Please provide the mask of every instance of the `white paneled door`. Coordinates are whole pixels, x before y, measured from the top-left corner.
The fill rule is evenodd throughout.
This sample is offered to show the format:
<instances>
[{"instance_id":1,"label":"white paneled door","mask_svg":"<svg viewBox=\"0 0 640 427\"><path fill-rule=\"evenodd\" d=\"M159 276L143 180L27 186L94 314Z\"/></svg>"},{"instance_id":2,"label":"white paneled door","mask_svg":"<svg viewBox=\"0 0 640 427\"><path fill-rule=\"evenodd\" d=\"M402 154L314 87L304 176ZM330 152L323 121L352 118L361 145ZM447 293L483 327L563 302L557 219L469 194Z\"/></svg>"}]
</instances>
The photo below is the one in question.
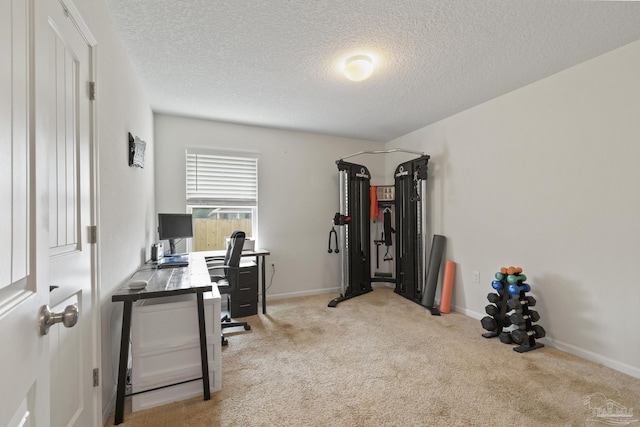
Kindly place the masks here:
<instances>
[{"instance_id":1,"label":"white paneled door","mask_svg":"<svg viewBox=\"0 0 640 427\"><path fill-rule=\"evenodd\" d=\"M45 181L36 176L34 160L42 145L32 144L31 116L30 51L31 29L30 18L32 13L29 2L17 0L0 1L0 234L2 238L0 246L0 426L35 426L39 417L47 421L49 375L47 340L40 339L36 323L39 307L49 302L48 283L38 279L36 272L47 264L47 253L37 248L47 248L45 216L42 211L46 191L42 185Z\"/></svg>"},{"instance_id":2,"label":"white paneled door","mask_svg":"<svg viewBox=\"0 0 640 427\"><path fill-rule=\"evenodd\" d=\"M96 426L101 424L99 387L94 387L93 372L98 366L97 310L93 309L95 298L95 247L92 231L95 223L93 139L90 91L94 65L92 57L95 42L72 3L58 0L2 0L0 4L0 175L1 186L0 226L4 244L0 246L0 367L0 426ZM53 313L69 313L45 332L42 327L44 305ZM77 321L72 321L77 308Z\"/></svg>"},{"instance_id":3,"label":"white paneled door","mask_svg":"<svg viewBox=\"0 0 640 427\"><path fill-rule=\"evenodd\" d=\"M47 20L40 29L42 38L37 39L45 48L48 64L38 64L48 68L48 130L47 134L49 201L49 265L50 305L53 312L62 312L69 306L77 306L80 318L74 327L66 328L61 325L50 328L50 353L51 427L86 426L96 425L97 398L100 388L94 386L93 370L99 366L95 354L97 331L93 304L94 256L92 206L93 191L92 134L91 130L92 116L91 86L92 78L92 39L86 27L71 3L47 0L50 7L46 14Z\"/></svg>"}]
</instances>

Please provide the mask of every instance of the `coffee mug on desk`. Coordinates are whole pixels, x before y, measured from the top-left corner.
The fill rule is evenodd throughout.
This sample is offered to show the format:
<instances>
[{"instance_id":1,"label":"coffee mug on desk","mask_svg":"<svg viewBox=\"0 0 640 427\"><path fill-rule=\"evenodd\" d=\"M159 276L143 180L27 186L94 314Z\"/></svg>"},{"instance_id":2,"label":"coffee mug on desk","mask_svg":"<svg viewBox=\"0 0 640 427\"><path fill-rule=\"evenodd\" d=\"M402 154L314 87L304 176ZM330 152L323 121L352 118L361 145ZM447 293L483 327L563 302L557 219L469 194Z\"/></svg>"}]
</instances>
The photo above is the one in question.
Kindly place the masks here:
<instances>
[{"instance_id":1,"label":"coffee mug on desk","mask_svg":"<svg viewBox=\"0 0 640 427\"><path fill-rule=\"evenodd\" d=\"M161 241L160 243L154 243L151 248L151 258L153 261L157 261L163 258L164 256L164 245Z\"/></svg>"}]
</instances>

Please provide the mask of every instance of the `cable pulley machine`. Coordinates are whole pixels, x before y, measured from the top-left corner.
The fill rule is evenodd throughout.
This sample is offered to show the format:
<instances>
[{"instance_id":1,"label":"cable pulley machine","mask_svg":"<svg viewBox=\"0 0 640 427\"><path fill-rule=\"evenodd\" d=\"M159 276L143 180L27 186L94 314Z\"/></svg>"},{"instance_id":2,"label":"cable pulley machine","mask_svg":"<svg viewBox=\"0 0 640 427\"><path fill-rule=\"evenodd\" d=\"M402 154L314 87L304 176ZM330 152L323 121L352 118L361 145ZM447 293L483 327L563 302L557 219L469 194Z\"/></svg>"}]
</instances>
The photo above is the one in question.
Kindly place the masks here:
<instances>
[{"instance_id":1,"label":"cable pulley machine","mask_svg":"<svg viewBox=\"0 0 640 427\"><path fill-rule=\"evenodd\" d=\"M370 271L370 241L371 237L369 221L370 205L370 175L368 169L364 166L338 160L337 164L340 176L340 209L344 214L336 213L333 220L334 226L339 226L340 233L339 246L334 252L341 253L341 296L331 301L328 307L334 307L341 301L372 291Z\"/></svg>"},{"instance_id":2,"label":"cable pulley machine","mask_svg":"<svg viewBox=\"0 0 640 427\"><path fill-rule=\"evenodd\" d=\"M424 155L419 158L398 165L394 173L395 187L395 205L396 209L395 224L397 232L396 243L396 283L395 292L420 304L425 283L424 267L426 256L426 235L424 228L426 221L426 195L427 167L429 156Z\"/></svg>"},{"instance_id":3,"label":"cable pulley machine","mask_svg":"<svg viewBox=\"0 0 640 427\"><path fill-rule=\"evenodd\" d=\"M392 218L392 211L388 206L383 209L383 230L380 239L374 240L374 244L376 245L376 271L371 281L375 281L379 277L387 278L389 277L393 277L392 273L381 272L377 271L380 267L379 260L379 249L383 244L385 247L385 252L383 256L383 261L391 261L395 258L390 254L390 249L393 244L391 235L395 233L395 229L391 226Z\"/></svg>"},{"instance_id":4,"label":"cable pulley machine","mask_svg":"<svg viewBox=\"0 0 640 427\"><path fill-rule=\"evenodd\" d=\"M408 150L394 149L383 151L363 151L336 161L340 179L340 212L336 213L333 219L333 225L329 235L329 253L335 252L340 255L341 295L330 302L328 307L335 307L340 302L372 291L372 282L395 283L395 292L417 303L424 305L425 285L425 267L427 244L425 228L427 211L426 198L426 186L429 156L423 153ZM399 152L418 154L418 158L402 163L396 167L394 174L394 200L386 202L383 212L384 230L380 239L374 240L377 258L380 245L385 244L387 251L383 260L390 261L394 258L388 253L395 235L395 277L389 273L377 273L373 278L371 272L371 199L370 172L365 166L344 161L344 159L362 154L379 154ZM332 250L332 237L339 240ZM376 269L380 261L376 258Z\"/></svg>"}]
</instances>

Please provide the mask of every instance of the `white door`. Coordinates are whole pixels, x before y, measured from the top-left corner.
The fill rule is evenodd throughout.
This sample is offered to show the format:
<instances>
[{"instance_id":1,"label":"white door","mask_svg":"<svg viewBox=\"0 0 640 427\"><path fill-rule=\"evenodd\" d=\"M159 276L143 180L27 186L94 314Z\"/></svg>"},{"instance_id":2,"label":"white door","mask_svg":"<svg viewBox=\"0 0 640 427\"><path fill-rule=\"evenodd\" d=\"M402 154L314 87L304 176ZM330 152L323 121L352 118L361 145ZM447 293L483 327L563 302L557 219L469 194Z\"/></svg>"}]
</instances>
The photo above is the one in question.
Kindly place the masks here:
<instances>
[{"instance_id":1,"label":"white door","mask_svg":"<svg viewBox=\"0 0 640 427\"><path fill-rule=\"evenodd\" d=\"M46 177L36 173L39 168L46 170L46 154L41 140L34 140L30 111L32 96L30 76L30 44L32 32L30 2L19 0L0 1L0 235L2 239L0 246L0 415L0 426L34 426L48 424L49 385L48 340L40 337L37 326L37 316L40 306L49 302L48 285L46 278L48 260L46 250L48 241L46 219Z\"/></svg>"},{"instance_id":2,"label":"white door","mask_svg":"<svg viewBox=\"0 0 640 427\"><path fill-rule=\"evenodd\" d=\"M93 201L92 120L92 102L90 98L90 84L92 80L92 38L72 3L65 1L63 6L58 0L39 0L44 12L36 22L38 35L36 41L43 49L36 58L36 66L48 68L47 96L48 128L49 238L49 263L50 307L53 312L62 312L70 305L78 307L79 317L75 327L67 328L57 325L49 330L50 352L51 427L91 426L100 424L100 388L94 382L93 370L99 366L97 355L97 311L93 307L93 291L95 248L92 236L93 217L92 206Z\"/></svg>"},{"instance_id":3,"label":"white door","mask_svg":"<svg viewBox=\"0 0 640 427\"><path fill-rule=\"evenodd\" d=\"M96 314L92 309L93 259L87 233L92 216L92 184L91 159L90 104L85 100L90 70L90 49L86 38L78 37L78 30L64 13L58 0L2 0L0 4L0 234L3 238L0 247L0 371L0 426L48 427L100 425L98 388L91 387L92 370L97 364ZM48 335L40 335L37 315L41 307L51 303L55 312L71 302L80 308L80 318L75 328L65 329L60 325L52 326ZM62 225L59 220L60 210L64 211L65 220L76 231L66 230L63 242L57 236ZM60 139L68 152L60 156L53 151L58 149ZM56 181L52 183L51 165L58 167L64 162L64 167L56 170ZM62 286L50 294L49 289L52 279ZM56 211L55 231L51 229L51 214ZM66 175L62 189L59 175L63 169ZM60 196L67 200L62 207Z\"/></svg>"}]
</instances>

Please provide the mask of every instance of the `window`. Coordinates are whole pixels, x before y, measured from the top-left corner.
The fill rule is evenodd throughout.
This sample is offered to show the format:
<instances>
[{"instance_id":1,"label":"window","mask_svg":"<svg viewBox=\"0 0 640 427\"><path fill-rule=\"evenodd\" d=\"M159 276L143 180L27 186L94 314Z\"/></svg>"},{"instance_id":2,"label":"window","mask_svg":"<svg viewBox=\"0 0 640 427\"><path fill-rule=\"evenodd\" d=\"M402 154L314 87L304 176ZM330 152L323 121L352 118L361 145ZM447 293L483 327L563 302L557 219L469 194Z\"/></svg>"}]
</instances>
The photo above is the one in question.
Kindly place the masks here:
<instances>
[{"instance_id":1,"label":"window","mask_svg":"<svg viewBox=\"0 0 640 427\"><path fill-rule=\"evenodd\" d=\"M197 251L226 249L226 240L234 230L244 230L248 238L257 236L257 203L258 199L257 182L257 158L242 156L225 156L203 151L188 150L186 157L186 184L187 206L193 215L194 227L194 237L192 243L192 250Z\"/></svg>"}]
</instances>

